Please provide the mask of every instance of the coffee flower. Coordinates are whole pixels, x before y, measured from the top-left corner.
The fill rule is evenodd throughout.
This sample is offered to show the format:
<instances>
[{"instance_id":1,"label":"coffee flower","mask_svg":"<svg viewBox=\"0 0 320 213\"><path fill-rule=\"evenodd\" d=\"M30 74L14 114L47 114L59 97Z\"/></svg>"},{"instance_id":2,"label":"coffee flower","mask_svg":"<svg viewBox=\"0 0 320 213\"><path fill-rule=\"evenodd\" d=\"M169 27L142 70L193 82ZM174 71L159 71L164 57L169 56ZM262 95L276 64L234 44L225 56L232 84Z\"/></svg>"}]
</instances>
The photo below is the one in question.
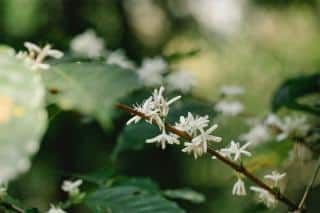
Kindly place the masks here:
<instances>
[{"instance_id":1,"label":"coffee flower","mask_svg":"<svg viewBox=\"0 0 320 213\"><path fill-rule=\"evenodd\" d=\"M245 144L242 146L240 146L240 143L232 141L229 147L219 150L219 153L224 156L230 158L233 156L233 160L236 161L241 160L241 155L244 155L250 157L251 155L251 153L250 152L246 150L250 144L249 142ZM213 159L215 159L214 156Z\"/></svg>"},{"instance_id":2,"label":"coffee flower","mask_svg":"<svg viewBox=\"0 0 320 213\"><path fill-rule=\"evenodd\" d=\"M250 189L255 192L257 193L257 197L258 201L264 203L268 208L272 208L276 206L277 202L276 198L270 193L266 190L262 188L253 186L251 186Z\"/></svg>"},{"instance_id":3,"label":"coffee flower","mask_svg":"<svg viewBox=\"0 0 320 213\"><path fill-rule=\"evenodd\" d=\"M167 134L165 130L166 129L163 129L161 134L153 138L149 139L146 140L146 143L155 143L160 144L162 150L166 148L166 144L180 144L180 142L177 135L171 133Z\"/></svg>"},{"instance_id":4,"label":"coffee flower","mask_svg":"<svg viewBox=\"0 0 320 213\"><path fill-rule=\"evenodd\" d=\"M280 180L282 180L286 175L286 173L282 173L282 174L276 171L272 171L272 173L264 176L265 179L267 179L271 180L274 184L275 187L277 187Z\"/></svg>"},{"instance_id":5,"label":"coffee flower","mask_svg":"<svg viewBox=\"0 0 320 213\"><path fill-rule=\"evenodd\" d=\"M281 120L280 118L273 114L272 114L267 117L266 121L265 121L267 125L271 126L272 128L276 128L277 132L276 130L277 135L276 137L277 141L281 141L290 137L301 137L305 136L310 127L305 116L287 116L285 117Z\"/></svg>"},{"instance_id":6,"label":"coffee flower","mask_svg":"<svg viewBox=\"0 0 320 213\"><path fill-rule=\"evenodd\" d=\"M62 185L62 190L69 193L70 195L74 195L79 194L80 191L79 188L83 181L80 178L79 180L73 181L65 180Z\"/></svg>"},{"instance_id":7,"label":"coffee flower","mask_svg":"<svg viewBox=\"0 0 320 213\"><path fill-rule=\"evenodd\" d=\"M242 179L240 178L239 177L237 181L234 185L232 190L232 194L238 196L244 196L246 195L246 191L244 183Z\"/></svg>"},{"instance_id":8,"label":"coffee flower","mask_svg":"<svg viewBox=\"0 0 320 213\"><path fill-rule=\"evenodd\" d=\"M51 57L59 59L60 58L64 56L63 52L51 48L51 45L47 44L42 48L30 42L25 42L24 45L27 48L28 52L18 52L17 57L17 58L22 59L24 59L26 62L31 64L31 69L35 70L39 69L43 69L45 70L50 68L49 64L44 63L44 61L47 57Z\"/></svg>"},{"instance_id":9,"label":"coffee flower","mask_svg":"<svg viewBox=\"0 0 320 213\"><path fill-rule=\"evenodd\" d=\"M193 136L194 136L201 130L199 129L203 129L208 126L209 122L208 116L197 116L199 115L194 116L192 113L188 112L188 114L185 118L185 116L180 116L179 121L180 122L176 122L175 127L180 130L183 131L184 131Z\"/></svg>"},{"instance_id":10,"label":"coffee flower","mask_svg":"<svg viewBox=\"0 0 320 213\"><path fill-rule=\"evenodd\" d=\"M51 205L49 211L48 209L47 213L67 213L67 212L58 207L57 207L53 205Z\"/></svg>"},{"instance_id":11,"label":"coffee flower","mask_svg":"<svg viewBox=\"0 0 320 213\"><path fill-rule=\"evenodd\" d=\"M193 138L191 142L188 142L184 143L185 148L181 150L184 152L189 153L187 154L193 153L193 154L196 160L198 156L202 156L203 154L207 152L208 143L209 141L216 142L221 142L223 138L216 136L210 134L219 126L216 124L215 124L206 130L200 129L200 134Z\"/></svg>"}]
</instances>

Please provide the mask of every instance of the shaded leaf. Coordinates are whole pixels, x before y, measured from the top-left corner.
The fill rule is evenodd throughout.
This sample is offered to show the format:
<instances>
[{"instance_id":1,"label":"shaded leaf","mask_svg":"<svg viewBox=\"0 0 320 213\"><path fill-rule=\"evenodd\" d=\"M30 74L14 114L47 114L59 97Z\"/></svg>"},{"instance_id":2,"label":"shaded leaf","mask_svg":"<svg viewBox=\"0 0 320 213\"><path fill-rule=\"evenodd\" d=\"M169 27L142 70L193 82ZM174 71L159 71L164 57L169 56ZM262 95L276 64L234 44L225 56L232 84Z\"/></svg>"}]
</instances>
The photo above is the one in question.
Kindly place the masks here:
<instances>
[{"instance_id":1,"label":"shaded leaf","mask_svg":"<svg viewBox=\"0 0 320 213\"><path fill-rule=\"evenodd\" d=\"M180 208L174 203L165 199L160 195L156 193L150 192L135 186L115 186L117 187L106 188L108 187L101 188L96 191L89 193L85 199L85 203L93 212L98 213L107 212L109 211L115 213L128 213L126 212L135 213L171 213L181 213L185 211Z\"/></svg>"},{"instance_id":2,"label":"shaded leaf","mask_svg":"<svg viewBox=\"0 0 320 213\"><path fill-rule=\"evenodd\" d=\"M176 199L180 199L189 201L193 203L203 203L205 200L205 196L202 194L193 190L189 189L174 189L172 190L166 190L164 191L164 195L170 198Z\"/></svg>"}]
</instances>

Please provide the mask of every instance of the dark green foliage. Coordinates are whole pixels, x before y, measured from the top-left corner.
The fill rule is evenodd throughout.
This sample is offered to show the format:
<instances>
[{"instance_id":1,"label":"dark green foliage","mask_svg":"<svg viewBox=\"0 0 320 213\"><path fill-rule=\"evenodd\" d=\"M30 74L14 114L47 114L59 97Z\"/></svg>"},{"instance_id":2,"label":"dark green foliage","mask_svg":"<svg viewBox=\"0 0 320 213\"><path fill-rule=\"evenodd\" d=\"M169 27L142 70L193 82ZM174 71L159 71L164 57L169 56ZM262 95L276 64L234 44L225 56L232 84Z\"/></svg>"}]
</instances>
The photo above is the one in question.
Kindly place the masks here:
<instances>
[{"instance_id":1,"label":"dark green foliage","mask_svg":"<svg viewBox=\"0 0 320 213\"><path fill-rule=\"evenodd\" d=\"M315 94L320 95L320 74L318 73L312 75L306 76L301 76L287 80L278 88L274 94L272 101L272 107L273 111L277 111L283 107L286 107L290 109L302 111L310 113L316 115L320 116L320 107L317 105L320 103L313 103L309 104L299 103L298 99L310 95Z\"/></svg>"}]
</instances>

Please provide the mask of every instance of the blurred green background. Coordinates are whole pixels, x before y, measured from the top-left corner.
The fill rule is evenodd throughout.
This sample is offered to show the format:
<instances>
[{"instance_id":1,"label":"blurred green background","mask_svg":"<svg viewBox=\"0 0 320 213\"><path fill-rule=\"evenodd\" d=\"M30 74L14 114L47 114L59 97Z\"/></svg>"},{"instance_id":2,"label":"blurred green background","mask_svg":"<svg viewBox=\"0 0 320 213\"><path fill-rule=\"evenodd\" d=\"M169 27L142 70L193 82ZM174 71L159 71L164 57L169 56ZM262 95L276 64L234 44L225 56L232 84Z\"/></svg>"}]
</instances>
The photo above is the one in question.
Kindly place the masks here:
<instances>
[{"instance_id":1,"label":"blurred green background","mask_svg":"<svg viewBox=\"0 0 320 213\"><path fill-rule=\"evenodd\" d=\"M271 95L284 79L298 75L316 72L320 66L320 1L313 0L130 0L0 0L0 42L21 49L25 40L42 44L49 42L56 48L69 51L69 43L72 38L88 29L94 29L106 42L106 47L111 50L122 49L138 64L145 57L198 49L202 51L196 56L177 62L172 66L190 70L195 74L198 83L194 91L196 95L212 100L218 98L218 87L224 84L237 84L246 88L246 94L242 99L248 112L254 115L263 115L269 111ZM189 212L259 212L260 206L254 206L251 198L236 198L231 196L232 176L227 168L206 158L195 161L188 156L184 156L176 150L162 152L151 147L141 151L126 153L113 162L110 155L120 129L115 126L114 131L104 132L92 118L83 117L75 112L60 113L52 106L50 125L39 153L34 159L31 171L21 177L12 184L12 192L29 205L45 209L50 202L61 199L64 195L58 190L62 179L72 174L87 172L104 167L115 167L126 175L149 176L158 181L163 188L191 187L207 194L207 202L201 205L181 204ZM218 133L229 139L237 136L248 128L237 118L231 118L223 121ZM282 208L270 212L282 212ZM291 197L298 196L292 192ZM86 210L73 210L79 212Z\"/></svg>"}]
</instances>

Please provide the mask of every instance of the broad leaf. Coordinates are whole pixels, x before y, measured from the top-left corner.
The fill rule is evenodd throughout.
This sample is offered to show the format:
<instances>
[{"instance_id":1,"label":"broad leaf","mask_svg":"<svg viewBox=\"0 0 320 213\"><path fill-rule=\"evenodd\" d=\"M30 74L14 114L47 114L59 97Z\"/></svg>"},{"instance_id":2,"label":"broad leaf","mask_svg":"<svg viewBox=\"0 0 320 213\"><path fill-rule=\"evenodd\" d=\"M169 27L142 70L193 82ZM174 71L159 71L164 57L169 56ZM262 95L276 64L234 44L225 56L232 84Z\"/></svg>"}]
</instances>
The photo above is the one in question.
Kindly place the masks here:
<instances>
[{"instance_id":1,"label":"broad leaf","mask_svg":"<svg viewBox=\"0 0 320 213\"><path fill-rule=\"evenodd\" d=\"M116 102L122 97L128 94L141 86L135 73L128 70L124 70L117 66L102 64L103 63L86 62L84 63L67 63L54 65L45 75L45 83L50 93L48 98L50 103L55 103L64 110L75 110L85 114L91 115L97 119L103 127L107 128L110 127L111 117L111 112Z\"/></svg>"},{"instance_id":2,"label":"broad leaf","mask_svg":"<svg viewBox=\"0 0 320 213\"><path fill-rule=\"evenodd\" d=\"M110 212L117 213L128 213L126 212L135 213L181 213L185 211L180 208L174 203L163 198L160 194L148 191L135 186L117 186L110 188L106 187L98 189L98 190L88 194L85 200L85 204L96 213Z\"/></svg>"},{"instance_id":3,"label":"broad leaf","mask_svg":"<svg viewBox=\"0 0 320 213\"><path fill-rule=\"evenodd\" d=\"M283 107L286 107L291 109L303 111L311 113L316 115L320 115L320 107L317 105L320 103L313 103L313 105L308 104L304 103L299 103L299 99L306 96L311 95L317 94L318 95L316 100L319 100L320 90L320 74L315 74L308 76L301 76L291 79L290 79L285 82L278 88L273 97L272 104L272 110L276 111Z\"/></svg>"},{"instance_id":4,"label":"broad leaf","mask_svg":"<svg viewBox=\"0 0 320 213\"><path fill-rule=\"evenodd\" d=\"M6 47L0 47L0 181L6 181L11 180L19 174L29 169L30 165L30 157L34 155L38 150L42 136L46 128L47 116L45 108L44 96L45 92L42 82L40 74L29 69L22 60L16 58L13 50Z\"/></svg>"},{"instance_id":5,"label":"broad leaf","mask_svg":"<svg viewBox=\"0 0 320 213\"><path fill-rule=\"evenodd\" d=\"M205 196L202 194L193 190L189 189L175 189L171 190L165 190L164 193L167 197L174 199L180 199L192 202L193 203L203 203L205 200Z\"/></svg>"}]
</instances>

